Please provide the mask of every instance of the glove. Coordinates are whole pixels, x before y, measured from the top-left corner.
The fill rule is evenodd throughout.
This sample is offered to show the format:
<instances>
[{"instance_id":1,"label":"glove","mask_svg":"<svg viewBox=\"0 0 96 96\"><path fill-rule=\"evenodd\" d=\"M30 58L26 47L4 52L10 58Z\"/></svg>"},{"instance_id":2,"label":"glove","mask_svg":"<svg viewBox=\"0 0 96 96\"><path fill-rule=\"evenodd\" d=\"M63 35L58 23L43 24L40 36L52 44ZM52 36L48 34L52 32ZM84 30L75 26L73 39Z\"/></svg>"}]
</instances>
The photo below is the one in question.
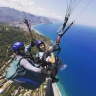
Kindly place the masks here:
<instances>
[{"instance_id":1,"label":"glove","mask_svg":"<svg viewBox=\"0 0 96 96\"><path fill-rule=\"evenodd\" d=\"M51 54L50 50L48 50L45 52L49 57L51 55L50 52Z\"/></svg>"},{"instance_id":2,"label":"glove","mask_svg":"<svg viewBox=\"0 0 96 96\"><path fill-rule=\"evenodd\" d=\"M42 68L41 71L42 74L49 75L47 69L48 68Z\"/></svg>"},{"instance_id":3,"label":"glove","mask_svg":"<svg viewBox=\"0 0 96 96\"><path fill-rule=\"evenodd\" d=\"M47 69L49 71L51 71L54 67L51 65L49 65Z\"/></svg>"},{"instance_id":4,"label":"glove","mask_svg":"<svg viewBox=\"0 0 96 96\"><path fill-rule=\"evenodd\" d=\"M35 45L35 41L33 39L31 42L31 47L34 47Z\"/></svg>"},{"instance_id":5,"label":"glove","mask_svg":"<svg viewBox=\"0 0 96 96\"><path fill-rule=\"evenodd\" d=\"M43 55L42 57L42 61L46 61L46 59L49 55L50 57L50 51L46 51Z\"/></svg>"}]
</instances>

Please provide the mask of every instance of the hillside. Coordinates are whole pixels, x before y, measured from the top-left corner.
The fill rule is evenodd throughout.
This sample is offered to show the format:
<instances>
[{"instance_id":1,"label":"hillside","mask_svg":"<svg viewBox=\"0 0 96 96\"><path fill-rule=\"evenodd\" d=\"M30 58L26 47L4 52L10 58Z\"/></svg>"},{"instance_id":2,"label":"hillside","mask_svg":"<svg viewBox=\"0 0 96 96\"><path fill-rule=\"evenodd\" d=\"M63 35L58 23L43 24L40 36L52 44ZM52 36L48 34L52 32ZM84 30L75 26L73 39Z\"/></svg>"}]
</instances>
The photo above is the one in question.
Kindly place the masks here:
<instances>
[{"instance_id":1,"label":"hillside","mask_svg":"<svg viewBox=\"0 0 96 96\"><path fill-rule=\"evenodd\" d=\"M9 63L7 66L7 64L11 59L11 55L13 54L12 49L12 44L19 41L24 42L25 46L26 45L30 44L31 39L27 31L28 31L25 24L24 25L23 20L24 18L22 17L22 13L25 14L24 12L21 13L20 11L13 9L5 7L0 7L0 68L1 66L0 71L0 79L1 77L0 81L1 86L6 79L5 78L6 72L8 68L10 65ZM45 90L44 86L46 86L46 82L44 82L40 87L40 88L33 91L31 90L26 89L20 86L15 83L14 83L8 87L8 89L1 95L4 96L19 96L23 95L25 96L25 94L29 96L37 96L38 94L45 94ZM53 23L51 22L45 17L40 16L36 16L32 14L28 14L28 16L30 19L31 25L34 25L44 23ZM47 46L47 44L50 44L50 39L46 37L44 37L44 36L37 33L36 32L35 30L32 30L32 34L33 36L36 40L41 39L45 41ZM32 48L32 54L37 54L35 53L39 50L37 50L36 46ZM30 91L30 95L28 95L29 93ZM42 96L44 95L40 95ZM39 90L41 91L38 91Z\"/></svg>"},{"instance_id":2,"label":"hillside","mask_svg":"<svg viewBox=\"0 0 96 96\"><path fill-rule=\"evenodd\" d=\"M0 22L3 22L7 23L5 22L13 24L12 23L14 24L21 23L22 23L23 18L24 20L24 16L26 13L24 12L22 12L12 8L6 7L0 7ZM30 21L32 25L36 24L45 23L53 23L45 17L41 16L37 16L32 14L27 13L28 16L30 19Z\"/></svg>"},{"instance_id":3,"label":"hillside","mask_svg":"<svg viewBox=\"0 0 96 96\"><path fill-rule=\"evenodd\" d=\"M8 60L8 58L9 60L12 53L12 51L11 47L14 42L21 41L25 43L25 44L29 44L30 42L30 38L26 31L25 31L22 29L18 27L13 27L6 24L0 24L0 64L2 64ZM32 31L34 38L38 39L36 40L41 39L48 43L51 41L47 38L43 36L38 34L33 30L34 31ZM35 49L32 50L35 51Z\"/></svg>"},{"instance_id":4,"label":"hillside","mask_svg":"<svg viewBox=\"0 0 96 96\"><path fill-rule=\"evenodd\" d=\"M1 66L0 71L0 78L3 78L1 79L0 79L0 83L1 85L3 81L6 80L4 76L5 76L6 72L6 71L10 65L9 63L8 65L6 64L10 61L8 60L11 60L11 56L13 53L11 47L13 43L19 41L24 42L25 46L26 45L30 44L31 39L29 34L25 31L22 29L18 27L9 26L8 24L0 24L0 68ZM29 96L37 96L37 95L42 93L43 94L45 94L45 88L42 86L46 86L46 82L45 82L41 85L39 89L34 90L34 91L26 89L20 86L16 83L14 83L16 82L12 83L2 95L3 96L24 96L22 95L26 96L28 95ZM45 41L47 43L45 44L50 44L50 39L41 35L35 32L37 31L33 30L32 33L33 36L36 40L41 39ZM36 46L32 48L32 54L36 54L37 50L38 51L36 47ZM27 94L31 93L30 94L30 95ZM5 67L6 65L6 69ZM26 93L27 95L25 95ZM42 96L44 95L40 95ZM39 90L41 91L38 91Z\"/></svg>"}]
</instances>

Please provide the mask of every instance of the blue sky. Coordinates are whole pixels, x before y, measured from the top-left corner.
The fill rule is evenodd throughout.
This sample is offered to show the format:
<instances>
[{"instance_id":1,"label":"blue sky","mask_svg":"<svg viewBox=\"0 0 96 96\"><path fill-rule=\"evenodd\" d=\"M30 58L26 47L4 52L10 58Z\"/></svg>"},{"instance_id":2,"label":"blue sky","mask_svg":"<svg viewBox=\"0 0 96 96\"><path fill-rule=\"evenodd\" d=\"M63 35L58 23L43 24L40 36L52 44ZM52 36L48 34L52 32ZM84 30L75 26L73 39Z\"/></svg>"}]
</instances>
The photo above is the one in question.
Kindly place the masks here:
<instances>
[{"instance_id":1,"label":"blue sky","mask_svg":"<svg viewBox=\"0 0 96 96\"><path fill-rule=\"evenodd\" d=\"M56 18L60 20L63 20L65 16L66 12L67 4L67 0L0 0L0 6L3 7L9 7L14 8L20 10L21 10L37 15L49 17ZM82 24L91 26L95 26L96 28L96 21L95 23L96 13L96 0L93 0L93 1L82 14L76 21L77 24ZM85 7L91 0L81 0L81 2L77 7L70 17L69 22L73 21L81 12Z\"/></svg>"},{"instance_id":2,"label":"blue sky","mask_svg":"<svg viewBox=\"0 0 96 96\"><path fill-rule=\"evenodd\" d=\"M62 16L63 19L66 13L67 4L67 0L33 0L36 2L36 6L41 7L47 10L51 13L54 13L60 16ZM76 23L87 25L94 26L96 26L96 22L94 22L96 17L96 10L95 12L96 8L96 0L93 0L92 2L80 16L76 21ZM77 18L84 8L88 5L91 0L81 0L80 4L79 4L70 17L70 18L69 22L73 21L76 17Z\"/></svg>"}]
</instances>

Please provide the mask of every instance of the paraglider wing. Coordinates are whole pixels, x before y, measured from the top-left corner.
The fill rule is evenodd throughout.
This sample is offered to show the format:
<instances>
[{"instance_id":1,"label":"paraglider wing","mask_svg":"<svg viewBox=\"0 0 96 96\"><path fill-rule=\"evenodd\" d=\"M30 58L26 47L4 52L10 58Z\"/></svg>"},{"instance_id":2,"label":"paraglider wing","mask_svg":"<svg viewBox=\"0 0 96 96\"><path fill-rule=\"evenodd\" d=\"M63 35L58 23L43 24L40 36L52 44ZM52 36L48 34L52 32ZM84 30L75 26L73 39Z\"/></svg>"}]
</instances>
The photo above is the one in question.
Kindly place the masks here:
<instances>
[{"instance_id":1,"label":"paraglider wing","mask_svg":"<svg viewBox=\"0 0 96 96\"><path fill-rule=\"evenodd\" d=\"M67 6L66 13L63 26L62 28L62 32L65 28L67 23L70 16L75 9L81 1L82 0L67 0Z\"/></svg>"}]
</instances>

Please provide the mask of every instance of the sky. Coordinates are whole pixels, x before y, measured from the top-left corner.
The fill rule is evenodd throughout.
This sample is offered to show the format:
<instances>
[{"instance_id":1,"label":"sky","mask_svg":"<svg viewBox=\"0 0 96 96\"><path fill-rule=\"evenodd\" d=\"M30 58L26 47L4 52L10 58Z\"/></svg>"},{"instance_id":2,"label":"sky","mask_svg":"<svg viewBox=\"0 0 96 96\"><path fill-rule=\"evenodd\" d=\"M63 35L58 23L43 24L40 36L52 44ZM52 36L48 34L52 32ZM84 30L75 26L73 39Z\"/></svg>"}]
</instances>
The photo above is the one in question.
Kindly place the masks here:
<instances>
[{"instance_id":1,"label":"sky","mask_svg":"<svg viewBox=\"0 0 96 96\"><path fill-rule=\"evenodd\" d=\"M71 0L0 0L0 7L8 7L13 8L18 10L23 11L37 15L42 16L55 18L59 20L62 20L63 22L66 12L67 6L67 2ZM88 4L91 0L81 0L80 4L78 5L71 15L69 19L69 22L71 22L76 19L76 23L79 24L87 25L91 26L95 26L96 28L96 21L95 23L96 13L96 0L93 0L92 2L80 16L80 14L82 11ZM76 18L79 16L79 17L77 20ZM77 0L72 0L75 1L79 1Z\"/></svg>"}]
</instances>

